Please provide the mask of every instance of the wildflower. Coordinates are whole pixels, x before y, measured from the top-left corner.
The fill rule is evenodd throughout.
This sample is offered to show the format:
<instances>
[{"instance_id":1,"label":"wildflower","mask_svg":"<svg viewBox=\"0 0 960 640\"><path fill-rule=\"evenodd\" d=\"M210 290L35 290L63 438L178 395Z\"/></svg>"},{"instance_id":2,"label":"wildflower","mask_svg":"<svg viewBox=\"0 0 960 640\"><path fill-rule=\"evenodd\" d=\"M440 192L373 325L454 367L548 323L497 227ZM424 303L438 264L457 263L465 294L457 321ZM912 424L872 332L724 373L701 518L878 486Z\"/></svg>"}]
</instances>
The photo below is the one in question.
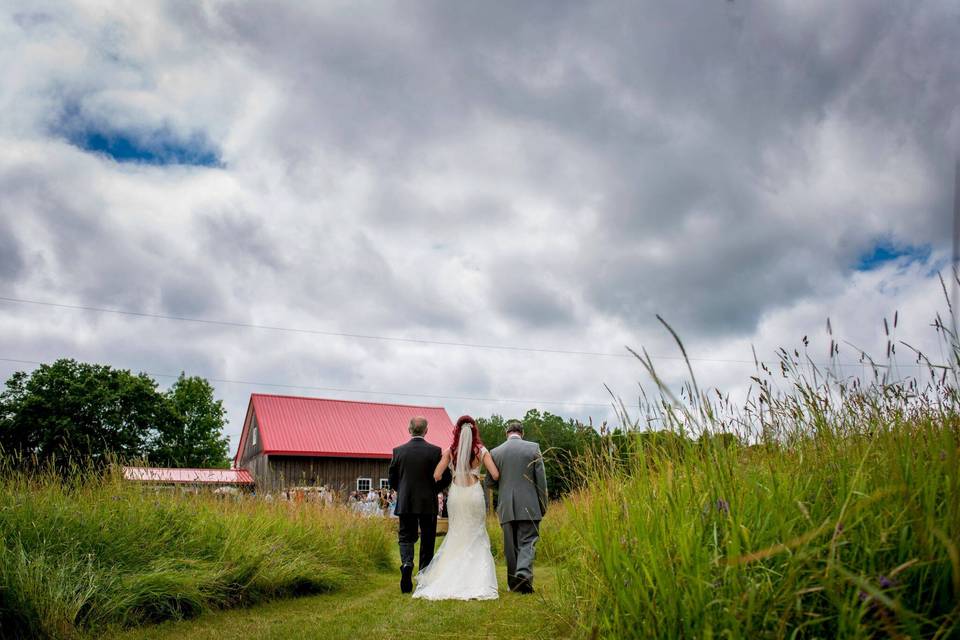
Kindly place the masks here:
<instances>
[{"instance_id":1,"label":"wildflower","mask_svg":"<svg viewBox=\"0 0 960 640\"><path fill-rule=\"evenodd\" d=\"M718 511L725 513L729 513L729 503L725 499L721 498L717 500L717 507Z\"/></svg>"},{"instance_id":2,"label":"wildflower","mask_svg":"<svg viewBox=\"0 0 960 640\"><path fill-rule=\"evenodd\" d=\"M886 576L881 575L879 579L879 583L882 589L887 589L894 585L894 581Z\"/></svg>"}]
</instances>

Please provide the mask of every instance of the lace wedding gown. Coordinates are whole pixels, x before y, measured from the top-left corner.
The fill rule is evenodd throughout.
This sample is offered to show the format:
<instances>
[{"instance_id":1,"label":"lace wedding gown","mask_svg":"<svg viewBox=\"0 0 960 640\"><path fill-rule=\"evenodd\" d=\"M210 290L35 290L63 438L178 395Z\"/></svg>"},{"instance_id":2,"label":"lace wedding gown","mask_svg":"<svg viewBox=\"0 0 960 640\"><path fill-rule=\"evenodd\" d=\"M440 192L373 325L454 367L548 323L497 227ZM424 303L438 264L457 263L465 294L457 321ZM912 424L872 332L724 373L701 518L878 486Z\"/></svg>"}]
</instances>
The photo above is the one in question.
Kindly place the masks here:
<instances>
[{"instance_id":1,"label":"lace wedding gown","mask_svg":"<svg viewBox=\"0 0 960 640\"><path fill-rule=\"evenodd\" d=\"M432 600L455 599L461 600L498 598L498 586L494 561L485 522L486 518L484 495L479 479L479 464L470 470L467 482L451 484L447 501L448 515L448 532L430 564L419 572L413 597ZM486 449L481 449L480 460L487 454Z\"/></svg>"}]
</instances>

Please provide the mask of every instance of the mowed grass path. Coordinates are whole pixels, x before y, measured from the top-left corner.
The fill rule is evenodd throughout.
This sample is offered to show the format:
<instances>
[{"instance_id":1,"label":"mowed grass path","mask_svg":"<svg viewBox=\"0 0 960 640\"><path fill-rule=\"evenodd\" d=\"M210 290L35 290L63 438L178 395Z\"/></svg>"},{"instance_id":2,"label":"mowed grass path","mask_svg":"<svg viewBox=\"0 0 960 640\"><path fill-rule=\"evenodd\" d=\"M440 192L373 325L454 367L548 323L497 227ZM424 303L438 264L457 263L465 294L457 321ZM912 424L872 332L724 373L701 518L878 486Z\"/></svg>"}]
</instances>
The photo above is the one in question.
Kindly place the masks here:
<instances>
[{"instance_id":1,"label":"mowed grass path","mask_svg":"<svg viewBox=\"0 0 960 640\"><path fill-rule=\"evenodd\" d=\"M540 565L535 567L537 592L529 596L507 592L504 566L498 567L501 596L495 601L447 601L435 602L416 600L399 592L399 573L376 573L335 593L279 600L243 609L226 610L203 615L195 619L142 627L108 636L116 640L154 640L307 639L426 638L568 638L573 632L558 619L556 599L556 575L552 567Z\"/></svg>"}]
</instances>

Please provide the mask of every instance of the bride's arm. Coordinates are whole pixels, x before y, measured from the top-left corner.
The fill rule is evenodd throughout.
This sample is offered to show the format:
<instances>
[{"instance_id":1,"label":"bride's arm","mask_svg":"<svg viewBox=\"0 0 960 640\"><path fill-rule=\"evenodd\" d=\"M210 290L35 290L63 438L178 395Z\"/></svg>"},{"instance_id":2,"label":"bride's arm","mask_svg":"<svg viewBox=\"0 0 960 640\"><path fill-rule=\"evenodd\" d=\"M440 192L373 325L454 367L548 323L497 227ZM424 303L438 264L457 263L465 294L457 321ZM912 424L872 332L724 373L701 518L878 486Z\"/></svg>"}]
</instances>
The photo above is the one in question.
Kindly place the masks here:
<instances>
[{"instance_id":1,"label":"bride's arm","mask_svg":"<svg viewBox=\"0 0 960 640\"><path fill-rule=\"evenodd\" d=\"M449 450L445 450L440 461L435 469L433 476L435 482L439 482L441 479L445 470L446 470L450 463L450 454Z\"/></svg>"},{"instance_id":2,"label":"bride's arm","mask_svg":"<svg viewBox=\"0 0 960 640\"><path fill-rule=\"evenodd\" d=\"M499 479L499 471L489 451L484 452L483 462L488 472L495 481Z\"/></svg>"}]
</instances>

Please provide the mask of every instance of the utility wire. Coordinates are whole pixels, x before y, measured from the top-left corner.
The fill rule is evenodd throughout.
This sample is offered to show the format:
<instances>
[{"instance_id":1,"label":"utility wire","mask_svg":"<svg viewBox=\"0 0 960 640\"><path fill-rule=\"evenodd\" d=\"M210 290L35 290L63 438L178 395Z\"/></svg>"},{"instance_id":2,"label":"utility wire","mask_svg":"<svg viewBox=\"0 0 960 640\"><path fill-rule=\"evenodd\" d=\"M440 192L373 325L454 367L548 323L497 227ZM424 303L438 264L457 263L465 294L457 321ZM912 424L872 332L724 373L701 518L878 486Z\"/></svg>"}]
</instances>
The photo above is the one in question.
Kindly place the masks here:
<instances>
[{"instance_id":1,"label":"utility wire","mask_svg":"<svg viewBox=\"0 0 960 640\"><path fill-rule=\"evenodd\" d=\"M0 296L0 302L96 312L135 317L159 319L222 326L356 339L490 350L617 358L635 358L631 353L619 353L530 347L519 346L434 340L419 338L388 336L372 334L363 334L257 324L234 321L199 318L79 305ZM700 357L688 357L688 361L728 364L756 364L779 365L780 360L747 360ZM815 363L825 369L834 366L849 367L863 367L867 363ZM684 356L650 356L655 360L684 360ZM897 366L908 367L921 365L907 364ZM882 368L886 365L874 365Z\"/></svg>"},{"instance_id":2,"label":"utility wire","mask_svg":"<svg viewBox=\"0 0 960 640\"><path fill-rule=\"evenodd\" d=\"M130 316L225 326L335 337L432 345L482 349L548 353L621 358L632 358L631 354L539 348L505 345L443 341L418 338L363 334L257 324L233 321L208 319L87 306L58 303L0 296L0 301L12 303L36 305L76 310L81 310Z\"/></svg>"},{"instance_id":3,"label":"utility wire","mask_svg":"<svg viewBox=\"0 0 960 640\"><path fill-rule=\"evenodd\" d=\"M496 398L398 392L319 386L299 385L213 378L206 378L209 382L288 389L297 389L330 392L418 398L426 398L482 402L509 403L531 405L556 405L590 407L610 407L612 403L554 401L508 398ZM0 357L0 361L13 363L35 365L39 366L46 363L37 361ZM178 378L179 374L167 374L144 371L143 373L154 377L173 378Z\"/></svg>"}]
</instances>

